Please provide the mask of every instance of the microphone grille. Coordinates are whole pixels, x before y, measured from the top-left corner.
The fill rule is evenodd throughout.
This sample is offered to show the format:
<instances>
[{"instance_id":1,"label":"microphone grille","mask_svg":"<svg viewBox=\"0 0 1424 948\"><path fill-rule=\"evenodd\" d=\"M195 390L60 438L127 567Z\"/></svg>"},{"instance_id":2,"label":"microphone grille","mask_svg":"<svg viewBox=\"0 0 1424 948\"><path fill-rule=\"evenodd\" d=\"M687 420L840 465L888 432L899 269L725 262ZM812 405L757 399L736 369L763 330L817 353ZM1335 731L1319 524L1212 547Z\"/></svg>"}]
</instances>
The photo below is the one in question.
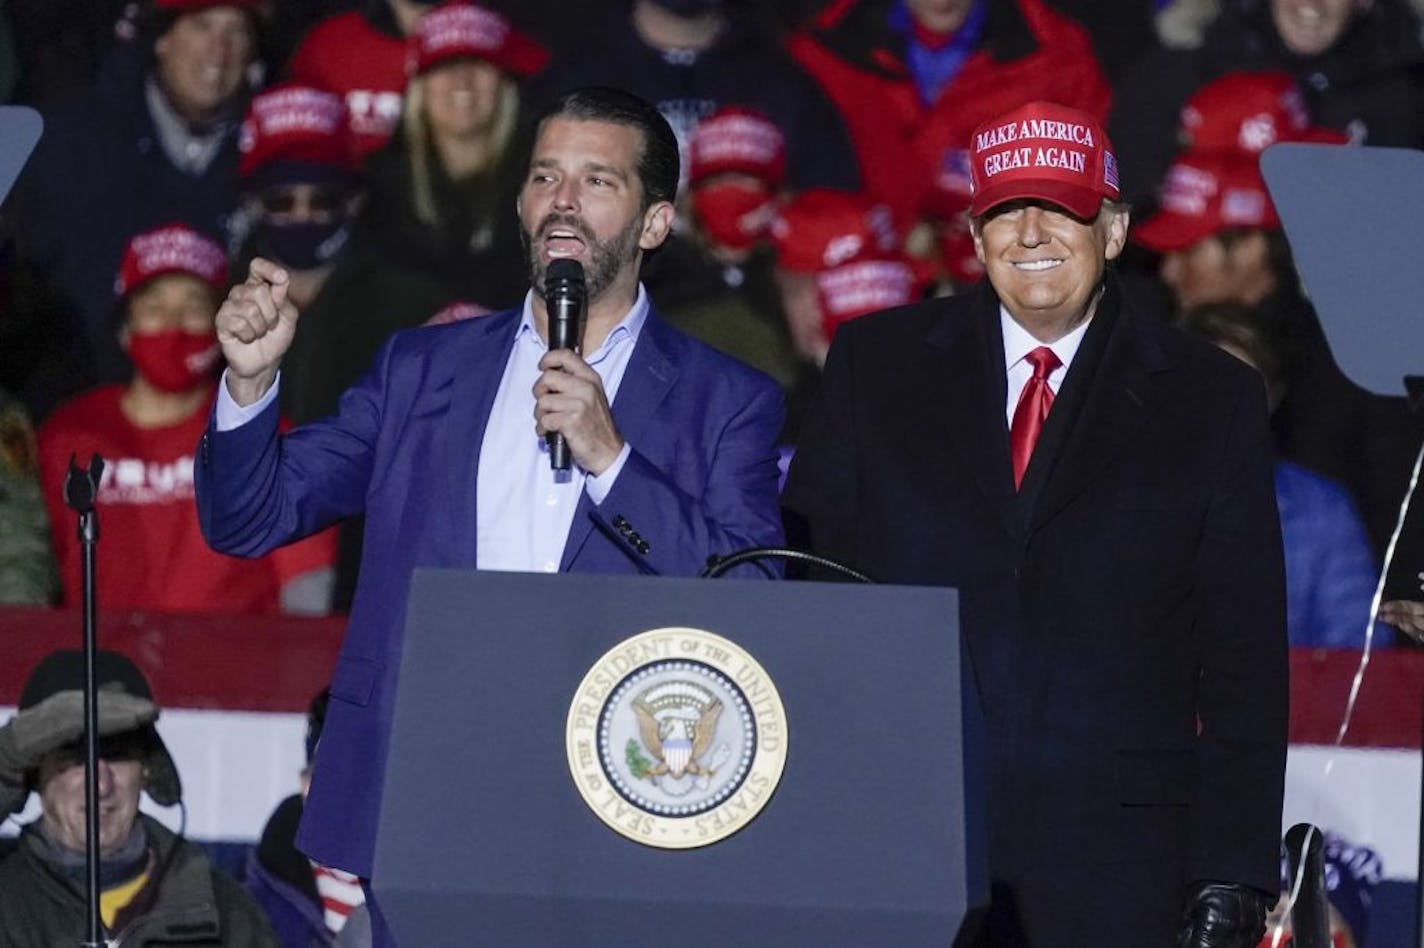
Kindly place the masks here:
<instances>
[{"instance_id":1,"label":"microphone grille","mask_svg":"<svg viewBox=\"0 0 1424 948\"><path fill-rule=\"evenodd\" d=\"M546 274L546 290L556 284L562 282L582 285L584 281L584 270L582 265L579 261L568 258L559 258L551 261Z\"/></svg>"}]
</instances>

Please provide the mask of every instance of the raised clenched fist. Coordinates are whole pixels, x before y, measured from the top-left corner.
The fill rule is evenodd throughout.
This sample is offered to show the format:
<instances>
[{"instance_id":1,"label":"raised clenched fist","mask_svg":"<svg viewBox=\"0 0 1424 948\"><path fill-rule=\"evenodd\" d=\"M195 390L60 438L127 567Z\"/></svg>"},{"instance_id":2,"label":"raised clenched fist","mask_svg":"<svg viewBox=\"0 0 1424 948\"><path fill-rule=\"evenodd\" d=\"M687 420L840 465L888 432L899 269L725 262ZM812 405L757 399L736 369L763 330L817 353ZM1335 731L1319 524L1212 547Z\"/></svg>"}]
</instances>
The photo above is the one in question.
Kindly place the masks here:
<instances>
[{"instance_id":1,"label":"raised clenched fist","mask_svg":"<svg viewBox=\"0 0 1424 948\"><path fill-rule=\"evenodd\" d=\"M286 270L271 261L259 257L252 260L246 281L233 287L219 309L216 318L216 330L228 366L227 381L229 393L239 405L248 405L260 399L272 385L282 358L292 342L299 313L288 298L289 276Z\"/></svg>"}]
</instances>

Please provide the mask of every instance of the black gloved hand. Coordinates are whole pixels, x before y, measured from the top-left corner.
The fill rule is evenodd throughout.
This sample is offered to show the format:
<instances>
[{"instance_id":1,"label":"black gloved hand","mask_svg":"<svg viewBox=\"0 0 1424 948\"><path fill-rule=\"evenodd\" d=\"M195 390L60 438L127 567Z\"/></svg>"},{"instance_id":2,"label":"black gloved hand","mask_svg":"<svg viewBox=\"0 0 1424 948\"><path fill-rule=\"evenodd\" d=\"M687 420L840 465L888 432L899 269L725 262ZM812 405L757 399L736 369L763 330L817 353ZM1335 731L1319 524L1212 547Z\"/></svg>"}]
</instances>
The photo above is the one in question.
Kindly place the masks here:
<instances>
[{"instance_id":1,"label":"black gloved hand","mask_svg":"<svg viewBox=\"0 0 1424 948\"><path fill-rule=\"evenodd\" d=\"M1253 888L1233 883L1201 882L1192 886L1177 940L1177 948L1256 948L1265 932L1265 921L1269 907L1265 896Z\"/></svg>"}]
</instances>

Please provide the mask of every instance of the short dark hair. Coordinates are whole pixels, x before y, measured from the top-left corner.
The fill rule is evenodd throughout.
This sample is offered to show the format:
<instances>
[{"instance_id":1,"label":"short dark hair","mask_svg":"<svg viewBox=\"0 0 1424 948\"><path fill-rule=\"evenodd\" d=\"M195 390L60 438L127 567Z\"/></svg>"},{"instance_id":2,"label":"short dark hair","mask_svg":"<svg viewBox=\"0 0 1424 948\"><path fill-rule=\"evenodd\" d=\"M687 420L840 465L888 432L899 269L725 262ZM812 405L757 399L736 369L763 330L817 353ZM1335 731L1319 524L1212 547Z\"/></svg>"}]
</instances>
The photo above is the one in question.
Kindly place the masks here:
<instances>
[{"instance_id":1,"label":"short dark hair","mask_svg":"<svg viewBox=\"0 0 1424 948\"><path fill-rule=\"evenodd\" d=\"M640 133L641 145L636 164L636 170L643 189L643 209L658 201L672 202L676 195L680 172L680 154L677 138L668 122L656 108L641 98L623 90L610 87L585 87L567 92L554 101L538 120L539 129L551 118L560 117L586 121L600 121L633 127Z\"/></svg>"}]
</instances>

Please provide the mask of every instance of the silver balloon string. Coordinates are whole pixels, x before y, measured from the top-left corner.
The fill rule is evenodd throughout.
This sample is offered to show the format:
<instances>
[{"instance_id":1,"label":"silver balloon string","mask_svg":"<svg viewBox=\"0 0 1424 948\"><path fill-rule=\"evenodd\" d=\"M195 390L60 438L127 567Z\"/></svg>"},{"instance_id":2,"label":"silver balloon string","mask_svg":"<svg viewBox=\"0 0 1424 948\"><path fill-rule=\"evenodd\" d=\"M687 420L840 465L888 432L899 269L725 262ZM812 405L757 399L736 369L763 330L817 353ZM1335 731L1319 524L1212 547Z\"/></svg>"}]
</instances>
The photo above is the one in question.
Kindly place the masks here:
<instances>
[{"instance_id":1,"label":"silver balloon string","mask_svg":"<svg viewBox=\"0 0 1424 948\"><path fill-rule=\"evenodd\" d=\"M1333 772L1338 753L1343 746L1351 724L1372 652L1376 619L1381 608L1386 584L1424 461L1424 445L1421 446L1415 460L1406 492L1399 509L1399 514L1387 547L1365 626L1364 643L1353 679L1342 718L1324 768L1324 779L1328 780ZM1302 845L1302 855L1291 885L1281 921L1272 932L1271 948L1279 948L1283 943L1285 924L1296 902L1304 880L1305 855L1319 829L1312 823Z\"/></svg>"}]
</instances>

